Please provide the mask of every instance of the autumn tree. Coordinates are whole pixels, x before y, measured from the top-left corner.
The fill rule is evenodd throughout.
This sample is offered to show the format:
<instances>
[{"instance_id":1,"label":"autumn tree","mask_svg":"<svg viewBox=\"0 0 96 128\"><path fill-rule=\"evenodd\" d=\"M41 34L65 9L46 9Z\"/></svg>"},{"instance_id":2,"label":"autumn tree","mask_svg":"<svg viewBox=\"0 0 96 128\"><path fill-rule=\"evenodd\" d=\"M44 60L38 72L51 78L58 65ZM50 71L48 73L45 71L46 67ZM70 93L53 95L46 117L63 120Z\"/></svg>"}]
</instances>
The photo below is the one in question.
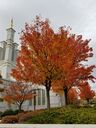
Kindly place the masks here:
<instances>
[{"instance_id":1,"label":"autumn tree","mask_svg":"<svg viewBox=\"0 0 96 128\"><path fill-rule=\"evenodd\" d=\"M68 103L74 104L75 103L79 100L79 95L78 91L80 91L76 88L71 88L68 92Z\"/></svg>"},{"instance_id":2,"label":"autumn tree","mask_svg":"<svg viewBox=\"0 0 96 128\"><path fill-rule=\"evenodd\" d=\"M21 49L18 57L17 60L16 68L12 70L12 71L11 75L17 80L24 82L31 82L34 84L42 85L45 86L47 94L47 108L50 109L50 90L52 86L56 87L55 85L58 81L60 88L62 88L65 94L66 100L66 104L67 102L67 98L68 90L72 87L78 85L79 81L86 80L90 79L91 81L94 77L91 74L94 67L94 66L85 67L81 62L86 61L88 57L92 57L93 56L92 52L92 48L89 47L88 44L91 40L84 40L83 41L82 36L78 36L71 34L70 33L70 28L61 27L58 32L55 32L53 28L50 25L48 19L44 20L44 21L40 19L41 18L37 16L34 22L30 25L26 24L24 29L21 34Z\"/></svg>"},{"instance_id":3,"label":"autumn tree","mask_svg":"<svg viewBox=\"0 0 96 128\"><path fill-rule=\"evenodd\" d=\"M24 84L17 82L18 83L13 83L7 87L5 88L4 93L3 99L10 104L16 104L14 105L18 106L19 111L21 111L21 110L23 103L27 100L31 100L34 96L34 92L33 94L32 87L30 85Z\"/></svg>"},{"instance_id":4,"label":"autumn tree","mask_svg":"<svg viewBox=\"0 0 96 128\"><path fill-rule=\"evenodd\" d=\"M62 60L60 59L63 54L64 49L62 48L66 48L61 46L63 45L67 45L63 43L62 39L65 40L67 39L63 38L60 30L59 33L55 33L53 29L50 27L49 22L48 20L42 21L41 20L39 17L36 17L36 19L33 25L29 25L27 24L25 25L25 29L22 33L21 38L21 49L18 59L17 57L17 62L16 69L13 69L11 75L17 80L19 80L25 82L31 82L36 84L45 86L47 94L47 108L50 109L50 97L49 95L52 82L53 81L60 78L62 73L62 69L59 63L60 61L60 64ZM68 31L64 32L66 37L67 32Z\"/></svg>"},{"instance_id":5,"label":"autumn tree","mask_svg":"<svg viewBox=\"0 0 96 128\"><path fill-rule=\"evenodd\" d=\"M88 80L94 82L96 78L92 75L93 70L95 67L95 65L89 65L91 66L85 65L84 66L84 62L88 61L89 58L93 56L92 50L93 51L91 47L89 47L89 44L90 40L83 40L81 35L77 36L78 35L72 35L68 36L66 41L68 45L66 48L66 49L68 53L67 55L66 53L67 58L66 56L66 61L63 65L62 63L63 69L62 69L63 71L61 79L55 81L52 88L53 88L53 92L57 85L58 87L58 89L63 90L65 95L65 104L68 104L68 92L72 87L76 87L75 86L79 88L79 87L82 83L83 82L87 82ZM58 86L57 84L58 82Z\"/></svg>"},{"instance_id":6,"label":"autumn tree","mask_svg":"<svg viewBox=\"0 0 96 128\"><path fill-rule=\"evenodd\" d=\"M87 100L88 104L90 100L93 99L94 95L95 97L95 91L91 89L91 87L88 82L85 82L82 88L82 85L80 88L80 98L86 100Z\"/></svg>"},{"instance_id":7,"label":"autumn tree","mask_svg":"<svg viewBox=\"0 0 96 128\"><path fill-rule=\"evenodd\" d=\"M81 83L84 83L88 81L88 80L92 80L90 81L95 82L95 77L92 75L93 69L96 67L93 65L87 67L85 66L84 68L83 64L80 64L79 67L75 67L73 66L70 68L65 68L64 72L66 69L66 73L64 73L64 77L63 75L60 80L54 82L52 88L54 89L52 90L58 92L59 92L59 90L62 91L64 91L65 97L65 104L68 104L68 93L72 87L77 87L79 89L81 86L82 84L82 89L85 85ZM58 87L58 91L57 90L56 87L57 89Z\"/></svg>"}]
</instances>

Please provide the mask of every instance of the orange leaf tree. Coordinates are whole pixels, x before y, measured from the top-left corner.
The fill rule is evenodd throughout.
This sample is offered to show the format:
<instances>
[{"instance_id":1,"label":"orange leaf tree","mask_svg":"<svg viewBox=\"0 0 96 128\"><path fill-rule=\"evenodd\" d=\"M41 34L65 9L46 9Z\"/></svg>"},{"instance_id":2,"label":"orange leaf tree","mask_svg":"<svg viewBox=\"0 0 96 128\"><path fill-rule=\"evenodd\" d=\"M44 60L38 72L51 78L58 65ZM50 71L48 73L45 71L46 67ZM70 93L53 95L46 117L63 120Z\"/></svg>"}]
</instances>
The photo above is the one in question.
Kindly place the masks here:
<instances>
[{"instance_id":1,"label":"orange leaf tree","mask_svg":"<svg viewBox=\"0 0 96 128\"><path fill-rule=\"evenodd\" d=\"M92 72L95 66L94 65L92 66L84 67L83 64L81 64L77 67L74 67L74 66L70 68L66 69L65 67L64 71L66 70L62 76L60 80L54 81L52 87L53 91L57 92L58 93L62 92L63 91L65 92L62 94L65 94L65 104L68 104L68 93L72 87L75 87L76 86L79 90L82 84L82 88L86 85L81 83L83 83L89 81L87 80L92 80L90 81L95 82L95 78L92 74Z\"/></svg>"},{"instance_id":2,"label":"orange leaf tree","mask_svg":"<svg viewBox=\"0 0 96 128\"><path fill-rule=\"evenodd\" d=\"M23 84L19 82L15 83L14 83L5 88L4 93L3 99L7 102L11 104L14 104L18 106L19 111L21 111L22 106L25 101L28 100L32 99L34 96L34 92L33 94L32 87L31 86L27 84Z\"/></svg>"},{"instance_id":3,"label":"orange leaf tree","mask_svg":"<svg viewBox=\"0 0 96 128\"><path fill-rule=\"evenodd\" d=\"M87 100L88 104L90 100L93 99L94 95L95 97L95 91L91 89L91 87L88 82L86 82L82 84L80 88L80 95L81 99L83 99Z\"/></svg>"},{"instance_id":4,"label":"orange leaf tree","mask_svg":"<svg viewBox=\"0 0 96 128\"><path fill-rule=\"evenodd\" d=\"M79 96L77 88L71 88L68 92L68 103L74 104L75 103L79 100L79 98L78 100Z\"/></svg>"},{"instance_id":5,"label":"orange leaf tree","mask_svg":"<svg viewBox=\"0 0 96 128\"><path fill-rule=\"evenodd\" d=\"M95 82L95 78L92 74L93 70L95 67L95 65L87 66L89 65L84 65L84 61L88 61L88 58L93 56L92 50L93 51L91 47L89 47L89 44L90 40L83 40L81 35L78 35L78 36L70 34L67 38L66 42L68 46L66 46L66 49L68 53L66 53L66 59L65 63L62 64L62 71L63 71L61 79L54 81L53 85L52 86L54 92L56 87L57 89L57 85L58 87L58 91L59 89L64 91L65 97L65 104L67 104L68 100L67 101L68 97L68 92L73 86L77 86L79 89L79 85L80 86L82 82L90 80L93 82ZM58 82L58 85L57 84Z\"/></svg>"},{"instance_id":6,"label":"orange leaf tree","mask_svg":"<svg viewBox=\"0 0 96 128\"><path fill-rule=\"evenodd\" d=\"M62 83L61 86L66 94L66 89L70 88L78 82L81 77L80 73L78 71L79 69L82 73L82 77L84 74L83 72L87 72L87 68L85 68L82 66L81 62L87 60L88 57L92 57L93 54L91 53L92 49L88 45L88 44L90 40L82 40L82 36L71 35L68 28L61 27L58 32L55 32L51 26L50 25L48 20L47 19L43 21L37 15L36 19L33 24L30 25L26 24L24 29L21 34L21 49L19 55L17 59L17 64L15 69L13 69L11 75L17 80L25 82L31 82L36 84L45 86L47 94L47 108L50 109L50 90L52 86L56 84L52 84L59 80ZM93 67L89 67L90 71L85 75L86 79L88 79L91 73L94 66ZM84 71L83 71L83 67L84 69ZM84 79L84 78L85 77L81 78Z\"/></svg>"}]
</instances>

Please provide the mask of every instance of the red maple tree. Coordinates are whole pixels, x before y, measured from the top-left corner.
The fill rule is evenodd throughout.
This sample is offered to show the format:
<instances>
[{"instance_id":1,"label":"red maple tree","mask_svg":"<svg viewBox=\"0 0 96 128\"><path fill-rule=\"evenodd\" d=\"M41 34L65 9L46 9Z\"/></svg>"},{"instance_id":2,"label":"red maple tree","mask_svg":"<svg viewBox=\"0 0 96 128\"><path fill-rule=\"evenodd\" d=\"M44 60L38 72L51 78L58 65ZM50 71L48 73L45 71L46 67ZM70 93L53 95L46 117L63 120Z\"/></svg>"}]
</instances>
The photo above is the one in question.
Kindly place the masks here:
<instances>
[{"instance_id":1,"label":"red maple tree","mask_svg":"<svg viewBox=\"0 0 96 128\"><path fill-rule=\"evenodd\" d=\"M93 99L94 95L95 97L95 91L91 89L91 87L88 82L86 82L82 84L80 88L80 95L81 99L83 99L87 100L88 104L90 100Z\"/></svg>"},{"instance_id":2,"label":"red maple tree","mask_svg":"<svg viewBox=\"0 0 96 128\"><path fill-rule=\"evenodd\" d=\"M79 100L79 96L77 88L71 88L68 92L68 103L74 104L75 103Z\"/></svg>"}]
</instances>

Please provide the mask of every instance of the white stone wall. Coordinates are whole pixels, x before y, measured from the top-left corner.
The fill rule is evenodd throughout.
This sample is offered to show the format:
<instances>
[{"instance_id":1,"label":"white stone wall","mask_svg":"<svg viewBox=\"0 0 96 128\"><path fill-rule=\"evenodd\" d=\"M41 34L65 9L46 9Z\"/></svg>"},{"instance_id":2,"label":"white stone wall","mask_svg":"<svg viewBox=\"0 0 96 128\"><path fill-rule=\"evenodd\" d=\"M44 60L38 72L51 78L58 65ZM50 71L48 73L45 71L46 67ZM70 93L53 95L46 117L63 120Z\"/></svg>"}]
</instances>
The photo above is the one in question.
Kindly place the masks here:
<instances>
[{"instance_id":1,"label":"white stone wall","mask_svg":"<svg viewBox=\"0 0 96 128\"><path fill-rule=\"evenodd\" d=\"M15 63L11 62L10 64L8 61L3 60L1 61L0 62L0 70L3 78L8 80L12 80L12 79L11 75L10 77L11 69L15 67Z\"/></svg>"}]
</instances>

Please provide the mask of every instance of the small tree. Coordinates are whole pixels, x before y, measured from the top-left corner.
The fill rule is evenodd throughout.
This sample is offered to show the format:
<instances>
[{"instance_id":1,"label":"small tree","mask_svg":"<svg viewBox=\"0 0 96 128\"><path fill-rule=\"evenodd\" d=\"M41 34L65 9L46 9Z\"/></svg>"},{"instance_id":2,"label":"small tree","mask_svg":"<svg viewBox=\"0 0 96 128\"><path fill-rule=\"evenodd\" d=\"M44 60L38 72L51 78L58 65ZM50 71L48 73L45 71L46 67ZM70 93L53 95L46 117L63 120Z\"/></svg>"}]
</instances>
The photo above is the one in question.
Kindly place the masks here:
<instances>
[{"instance_id":1,"label":"small tree","mask_svg":"<svg viewBox=\"0 0 96 128\"><path fill-rule=\"evenodd\" d=\"M83 99L87 100L88 104L89 104L89 100L90 102L91 98L92 100L95 95L95 91L91 89L91 86L87 83L89 82L87 82L82 85L84 86L81 86L80 91L80 95L81 99Z\"/></svg>"},{"instance_id":2,"label":"small tree","mask_svg":"<svg viewBox=\"0 0 96 128\"><path fill-rule=\"evenodd\" d=\"M7 87L6 88L4 91L4 100L9 103L12 104L14 104L18 106L19 111L21 111L21 110L23 103L27 100L31 100L34 96L34 92L33 94L32 87L31 86L27 84L18 83L14 83L12 84Z\"/></svg>"},{"instance_id":3,"label":"small tree","mask_svg":"<svg viewBox=\"0 0 96 128\"><path fill-rule=\"evenodd\" d=\"M71 88L68 92L68 103L74 104L75 103L78 101L79 94L78 93L77 88Z\"/></svg>"}]
</instances>

